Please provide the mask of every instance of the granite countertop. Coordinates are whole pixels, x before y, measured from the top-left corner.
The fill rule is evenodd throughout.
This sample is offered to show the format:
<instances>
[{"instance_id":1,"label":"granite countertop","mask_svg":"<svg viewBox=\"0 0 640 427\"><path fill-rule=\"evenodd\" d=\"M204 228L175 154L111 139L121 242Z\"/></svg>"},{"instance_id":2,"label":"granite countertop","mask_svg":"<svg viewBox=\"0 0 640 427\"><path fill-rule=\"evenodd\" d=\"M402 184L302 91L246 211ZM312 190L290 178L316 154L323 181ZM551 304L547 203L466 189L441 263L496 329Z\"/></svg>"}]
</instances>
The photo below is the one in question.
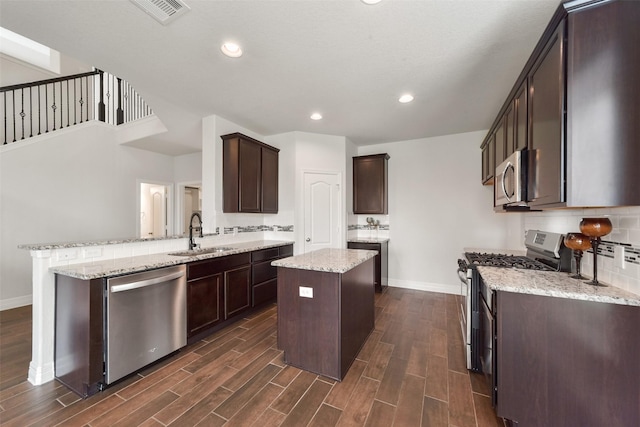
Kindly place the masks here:
<instances>
[{"instance_id":1,"label":"granite countertop","mask_svg":"<svg viewBox=\"0 0 640 427\"><path fill-rule=\"evenodd\" d=\"M76 241L68 242L46 243L22 244L17 246L19 249L30 250L45 250L97 246L142 242L156 241L188 238L189 234L185 234L179 235L153 237L144 237L122 238L107 239L91 241ZM202 237L214 236L218 236L218 233L204 233Z\"/></svg>"},{"instance_id":2,"label":"granite countertop","mask_svg":"<svg viewBox=\"0 0 640 427\"><path fill-rule=\"evenodd\" d=\"M163 253L96 261L88 263L51 267L50 271L79 279L86 280L129 274L169 266L189 263L195 261L219 257L292 244L295 242L289 241L262 240L240 243L214 245L230 249L223 252L205 253L199 253L196 249L193 255L185 256L170 255L170 253Z\"/></svg>"},{"instance_id":3,"label":"granite countertop","mask_svg":"<svg viewBox=\"0 0 640 427\"><path fill-rule=\"evenodd\" d=\"M640 306L640 296L614 286L600 287L589 285L580 280L570 278L568 273L549 271L528 270L523 269L477 266L478 270L485 284L492 290L572 299L625 305Z\"/></svg>"},{"instance_id":4,"label":"granite countertop","mask_svg":"<svg viewBox=\"0 0 640 427\"><path fill-rule=\"evenodd\" d=\"M377 255L377 251L349 249L330 249L322 249L295 256L273 261L271 265L279 267L337 273L344 273L350 270L369 259L373 258Z\"/></svg>"},{"instance_id":5,"label":"granite countertop","mask_svg":"<svg viewBox=\"0 0 640 427\"><path fill-rule=\"evenodd\" d=\"M386 237L354 237L356 238L351 238L347 239L348 244L349 243L381 243L388 242L390 239Z\"/></svg>"}]
</instances>

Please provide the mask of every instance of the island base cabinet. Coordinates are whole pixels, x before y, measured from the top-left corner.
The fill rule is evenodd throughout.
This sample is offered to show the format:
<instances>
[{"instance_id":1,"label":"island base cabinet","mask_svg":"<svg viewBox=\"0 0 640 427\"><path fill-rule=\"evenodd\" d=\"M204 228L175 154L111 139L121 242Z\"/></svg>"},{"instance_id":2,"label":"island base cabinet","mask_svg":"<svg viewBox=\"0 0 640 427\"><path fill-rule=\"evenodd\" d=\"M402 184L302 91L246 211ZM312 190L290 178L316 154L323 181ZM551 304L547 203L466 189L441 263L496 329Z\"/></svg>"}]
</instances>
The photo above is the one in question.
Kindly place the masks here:
<instances>
[{"instance_id":1,"label":"island base cabinet","mask_svg":"<svg viewBox=\"0 0 640 427\"><path fill-rule=\"evenodd\" d=\"M496 319L497 323L497 415L516 422L519 427L538 426L640 426L640 364L637 359L640 354L640 341L637 330L640 325L640 307L497 291Z\"/></svg>"},{"instance_id":2,"label":"island base cabinet","mask_svg":"<svg viewBox=\"0 0 640 427\"><path fill-rule=\"evenodd\" d=\"M370 259L343 274L327 272L278 267L278 348L284 351L284 362L308 371L341 381L374 327L374 290L371 284L373 280L374 260ZM306 292L308 296L301 296L301 291Z\"/></svg>"}]
</instances>

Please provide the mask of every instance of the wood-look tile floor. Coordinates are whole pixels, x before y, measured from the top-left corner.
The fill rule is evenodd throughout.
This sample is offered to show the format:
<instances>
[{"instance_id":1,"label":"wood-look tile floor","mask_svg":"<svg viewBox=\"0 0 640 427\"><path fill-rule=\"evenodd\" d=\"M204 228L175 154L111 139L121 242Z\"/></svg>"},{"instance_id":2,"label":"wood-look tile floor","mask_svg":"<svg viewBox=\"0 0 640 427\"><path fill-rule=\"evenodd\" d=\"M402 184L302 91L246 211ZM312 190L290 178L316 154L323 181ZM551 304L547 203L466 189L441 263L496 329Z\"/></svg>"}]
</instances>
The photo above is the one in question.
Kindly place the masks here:
<instances>
[{"instance_id":1,"label":"wood-look tile floor","mask_svg":"<svg viewBox=\"0 0 640 427\"><path fill-rule=\"evenodd\" d=\"M57 381L34 387L26 379L31 353L31 308L27 307L0 312L0 425L5 426L174 426L360 426L503 426L492 410L487 388L482 377L465 370L457 306L460 302L457 296L395 288L389 288L385 293L376 295L376 325L342 383L283 364L283 353L276 348L276 305L272 305L183 350L177 354L85 400L81 399Z\"/></svg>"}]
</instances>

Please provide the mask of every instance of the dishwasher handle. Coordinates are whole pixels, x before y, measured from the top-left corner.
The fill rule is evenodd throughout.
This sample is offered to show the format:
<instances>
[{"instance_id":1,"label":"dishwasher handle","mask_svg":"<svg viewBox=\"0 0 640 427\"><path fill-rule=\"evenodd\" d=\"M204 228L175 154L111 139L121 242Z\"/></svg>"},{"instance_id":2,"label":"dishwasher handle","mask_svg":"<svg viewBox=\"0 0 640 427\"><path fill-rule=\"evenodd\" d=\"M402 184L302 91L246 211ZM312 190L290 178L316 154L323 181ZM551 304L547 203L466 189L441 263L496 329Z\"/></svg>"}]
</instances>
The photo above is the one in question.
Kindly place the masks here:
<instances>
[{"instance_id":1,"label":"dishwasher handle","mask_svg":"<svg viewBox=\"0 0 640 427\"><path fill-rule=\"evenodd\" d=\"M183 277L186 274L182 271L174 273L154 278L145 280L128 283L120 285L115 285L110 288L110 292L113 293L121 292L136 289L154 285L160 283L165 282Z\"/></svg>"}]
</instances>

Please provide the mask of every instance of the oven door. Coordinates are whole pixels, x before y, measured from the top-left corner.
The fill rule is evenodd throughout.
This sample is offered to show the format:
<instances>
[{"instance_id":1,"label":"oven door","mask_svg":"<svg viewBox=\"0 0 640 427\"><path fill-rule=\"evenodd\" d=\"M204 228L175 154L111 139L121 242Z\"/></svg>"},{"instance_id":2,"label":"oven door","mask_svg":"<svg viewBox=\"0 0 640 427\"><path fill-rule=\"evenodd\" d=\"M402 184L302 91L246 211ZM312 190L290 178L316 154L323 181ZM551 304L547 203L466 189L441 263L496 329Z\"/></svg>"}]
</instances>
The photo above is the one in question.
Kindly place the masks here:
<instances>
[{"instance_id":1,"label":"oven door","mask_svg":"<svg viewBox=\"0 0 640 427\"><path fill-rule=\"evenodd\" d=\"M465 348L465 358L467 366L467 369L471 369L471 310L472 270L466 268L466 265L460 265L458 271L458 275L461 287L460 292L461 298L459 310L460 314L460 320L462 337Z\"/></svg>"}]
</instances>

